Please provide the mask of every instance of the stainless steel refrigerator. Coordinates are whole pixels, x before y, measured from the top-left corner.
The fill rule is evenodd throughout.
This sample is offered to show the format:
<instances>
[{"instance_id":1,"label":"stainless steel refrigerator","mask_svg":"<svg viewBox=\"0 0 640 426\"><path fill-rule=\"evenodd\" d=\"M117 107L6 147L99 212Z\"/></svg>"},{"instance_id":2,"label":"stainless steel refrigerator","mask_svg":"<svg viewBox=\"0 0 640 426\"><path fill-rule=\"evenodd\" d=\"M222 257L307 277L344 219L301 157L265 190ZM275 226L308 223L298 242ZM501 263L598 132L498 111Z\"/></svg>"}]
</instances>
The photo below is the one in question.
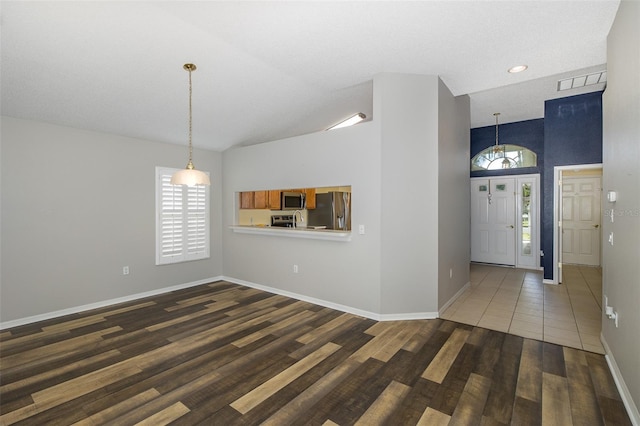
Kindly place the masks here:
<instances>
[{"instance_id":1,"label":"stainless steel refrigerator","mask_svg":"<svg viewBox=\"0 0 640 426\"><path fill-rule=\"evenodd\" d=\"M347 192L330 192L326 193L320 193L316 194L316 208L308 210L307 214L309 227L319 227L326 226L327 229L344 230L351 230L351 193Z\"/></svg>"}]
</instances>

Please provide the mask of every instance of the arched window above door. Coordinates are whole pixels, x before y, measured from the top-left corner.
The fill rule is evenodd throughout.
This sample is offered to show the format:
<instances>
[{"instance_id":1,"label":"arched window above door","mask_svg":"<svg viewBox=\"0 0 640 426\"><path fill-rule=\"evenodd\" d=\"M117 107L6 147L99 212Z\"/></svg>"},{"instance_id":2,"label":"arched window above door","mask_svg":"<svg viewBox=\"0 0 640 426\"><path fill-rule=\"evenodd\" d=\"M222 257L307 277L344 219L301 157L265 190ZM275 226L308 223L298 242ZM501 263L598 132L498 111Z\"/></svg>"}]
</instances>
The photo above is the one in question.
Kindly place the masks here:
<instances>
[{"instance_id":1,"label":"arched window above door","mask_svg":"<svg viewBox=\"0 0 640 426\"><path fill-rule=\"evenodd\" d=\"M488 147L473 157L471 161L471 171L510 169L533 167L537 167L537 154L527 148L517 145L504 144L506 145L496 145Z\"/></svg>"}]
</instances>

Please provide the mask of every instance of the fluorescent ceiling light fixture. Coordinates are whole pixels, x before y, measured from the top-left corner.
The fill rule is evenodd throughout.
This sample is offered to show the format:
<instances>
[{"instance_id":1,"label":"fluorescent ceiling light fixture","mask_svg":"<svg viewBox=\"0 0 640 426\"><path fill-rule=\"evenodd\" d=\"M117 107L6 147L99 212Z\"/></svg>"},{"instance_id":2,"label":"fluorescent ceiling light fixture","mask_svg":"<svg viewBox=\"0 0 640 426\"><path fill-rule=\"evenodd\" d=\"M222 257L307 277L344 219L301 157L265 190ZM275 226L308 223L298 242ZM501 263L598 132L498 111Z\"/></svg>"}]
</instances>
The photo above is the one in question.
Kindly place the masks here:
<instances>
[{"instance_id":1,"label":"fluorescent ceiling light fixture","mask_svg":"<svg viewBox=\"0 0 640 426\"><path fill-rule=\"evenodd\" d=\"M601 71L595 73L573 77L567 79L559 80L557 84L557 91L561 91L566 90L583 87L596 84L602 84L606 83L607 79L607 71Z\"/></svg>"},{"instance_id":2,"label":"fluorescent ceiling light fixture","mask_svg":"<svg viewBox=\"0 0 640 426\"><path fill-rule=\"evenodd\" d=\"M336 124L328 128L327 130L332 130L344 127L346 127L354 125L366 119L366 115L362 113L358 113L343 121Z\"/></svg>"},{"instance_id":3,"label":"fluorescent ceiling light fixture","mask_svg":"<svg viewBox=\"0 0 640 426\"><path fill-rule=\"evenodd\" d=\"M518 73L526 70L529 67L526 65L518 65L510 68L508 70L509 73Z\"/></svg>"}]
</instances>

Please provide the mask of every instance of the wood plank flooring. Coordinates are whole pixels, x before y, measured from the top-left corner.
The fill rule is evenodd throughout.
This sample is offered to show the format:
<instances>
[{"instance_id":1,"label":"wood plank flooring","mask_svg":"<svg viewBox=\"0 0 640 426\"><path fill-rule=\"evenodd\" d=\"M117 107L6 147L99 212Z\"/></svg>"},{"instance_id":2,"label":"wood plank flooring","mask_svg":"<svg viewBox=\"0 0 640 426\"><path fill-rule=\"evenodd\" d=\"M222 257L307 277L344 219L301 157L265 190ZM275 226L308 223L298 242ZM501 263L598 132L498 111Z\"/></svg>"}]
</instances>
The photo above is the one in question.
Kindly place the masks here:
<instances>
[{"instance_id":1,"label":"wood plank flooring","mask_svg":"<svg viewBox=\"0 0 640 426\"><path fill-rule=\"evenodd\" d=\"M631 425L603 355L445 320L424 320L380 322L222 281L115 306L0 331L0 425L102 425L165 424L188 425L472 425Z\"/></svg>"}]
</instances>

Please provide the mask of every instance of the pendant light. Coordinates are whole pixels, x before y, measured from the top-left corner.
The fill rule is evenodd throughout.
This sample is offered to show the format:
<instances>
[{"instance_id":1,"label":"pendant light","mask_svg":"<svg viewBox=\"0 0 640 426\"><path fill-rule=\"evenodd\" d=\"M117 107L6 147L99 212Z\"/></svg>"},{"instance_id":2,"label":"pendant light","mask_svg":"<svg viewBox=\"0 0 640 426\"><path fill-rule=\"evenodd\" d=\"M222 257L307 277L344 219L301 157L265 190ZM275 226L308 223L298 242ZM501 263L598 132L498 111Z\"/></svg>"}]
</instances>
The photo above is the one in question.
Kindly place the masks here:
<instances>
[{"instance_id":1,"label":"pendant light","mask_svg":"<svg viewBox=\"0 0 640 426\"><path fill-rule=\"evenodd\" d=\"M192 72L196 70L196 65L188 63L182 67L189 73L189 127L188 141L189 151L189 160L185 169L178 171L172 175L170 183L174 185L185 185L189 186L202 185L210 185L210 181L209 176L205 173L195 169L192 160L193 149L192 142L192 80L191 76Z\"/></svg>"},{"instance_id":2,"label":"pendant light","mask_svg":"<svg viewBox=\"0 0 640 426\"><path fill-rule=\"evenodd\" d=\"M511 163L507 157L506 154L506 146L503 150L503 159L501 165L502 163L502 169L507 169L511 168Z\"/></svg>"},{"instance_id":3,"label":"pendant light","mask_svg":"<svg viewBox=\"0 0 640 426\"><path fill-rule=\"evenodd\" d=\"M500 114L501 113L497 112L493 114L495 117L495 123L496 121L495 128L495 140L494 153L497 154L500 152L499 142L498 133L498 117Z\"/></svg>"},{"instance_id":4,"label":"pendant light","mask_svg":"<svg viewBox=\"0 0 640 426\"><path fill-rule=\"evenodd\" d=\"M511 163L506 155L506 146L503 146L501 150L499 145L498 130L499 127L498 122L498 116L501 114L497 112L493 114L496 120L495 131L495 140L494 153L496 156L502 151L503 159L501 165L502 169L507 169L511 168Z\"/></svg>"}]
</instances>

